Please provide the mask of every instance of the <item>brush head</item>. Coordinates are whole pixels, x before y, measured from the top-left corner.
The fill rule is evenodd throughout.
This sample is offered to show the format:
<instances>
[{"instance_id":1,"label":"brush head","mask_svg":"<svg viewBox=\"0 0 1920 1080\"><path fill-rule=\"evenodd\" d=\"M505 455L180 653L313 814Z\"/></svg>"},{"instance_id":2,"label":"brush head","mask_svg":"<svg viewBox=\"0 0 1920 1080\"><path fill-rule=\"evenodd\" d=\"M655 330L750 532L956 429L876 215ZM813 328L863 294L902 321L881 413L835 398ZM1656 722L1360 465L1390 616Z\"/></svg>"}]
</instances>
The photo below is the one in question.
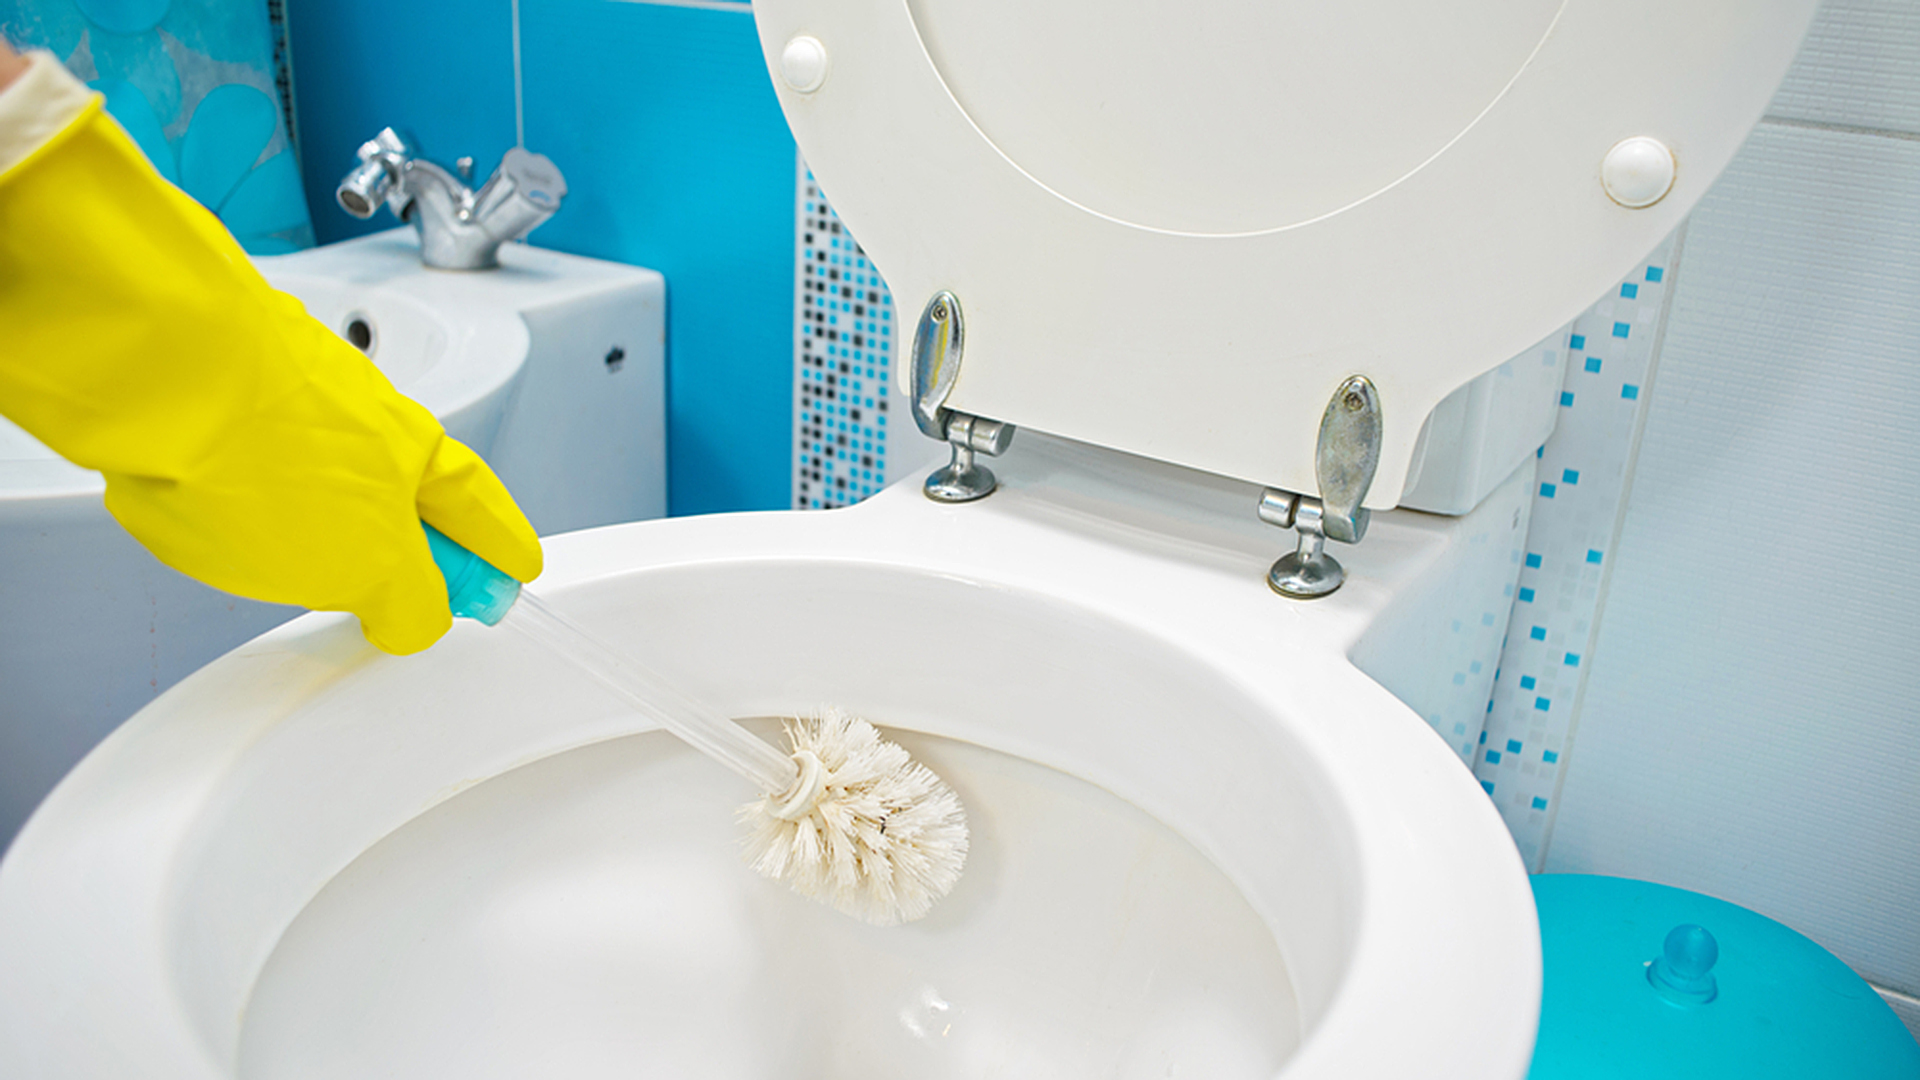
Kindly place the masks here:
<instances>
[{"instance_id":1,"label":"brush head","mask_svg":"<svg viewBox=\"0 0 1920 1080\"><path fill-rule=\"evenodd\" d=\"M967 854L968 837L963 806L950 786L866 721L836 708L787 721L784 728L802 774L793 792L772 794L742 807L738 816L747 827L746 858L761 875L787 882L797 892L875 925L892 925L920 918L955 885Z\"/></svg>"}]
</instances>

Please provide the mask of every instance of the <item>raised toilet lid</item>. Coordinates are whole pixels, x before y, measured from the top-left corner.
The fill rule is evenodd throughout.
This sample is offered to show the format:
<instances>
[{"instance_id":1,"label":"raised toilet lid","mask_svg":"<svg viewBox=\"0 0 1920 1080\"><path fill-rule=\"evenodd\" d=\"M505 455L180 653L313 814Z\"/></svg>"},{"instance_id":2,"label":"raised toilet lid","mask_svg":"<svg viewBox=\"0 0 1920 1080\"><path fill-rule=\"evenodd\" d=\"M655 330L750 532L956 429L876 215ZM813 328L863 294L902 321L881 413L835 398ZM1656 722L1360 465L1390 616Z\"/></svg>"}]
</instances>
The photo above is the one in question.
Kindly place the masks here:
<instances>
[{"instance_id":1,"label":"raised toilet lid","mask_svg":"<svg viewBox=\"0 0 1920 1080\"><path fill-rule=\"evenodd\" d=\"M926 300L943 288L960 298L967 343L950 408L1298 492L1315 492L1314 451L1321 416L1339 383L1359 372L1377 384L1384 423L1382 460L1365 505L1395 505L1422 421L1445 394L1539 341L1592 302L1678 224L1735 152L1790 63L1817 0L887 0L754 0L755 18L782 107L816 179L896 294L901 355ZM1652 205L1632 210L1609 196L1603 170L1630 202L1658 193L1659 152L1637 174L1627 149L1604 171L1610 150L1635 136L1659 140L1678 164L1670 190Z\"/></svg>"}]
</instances>

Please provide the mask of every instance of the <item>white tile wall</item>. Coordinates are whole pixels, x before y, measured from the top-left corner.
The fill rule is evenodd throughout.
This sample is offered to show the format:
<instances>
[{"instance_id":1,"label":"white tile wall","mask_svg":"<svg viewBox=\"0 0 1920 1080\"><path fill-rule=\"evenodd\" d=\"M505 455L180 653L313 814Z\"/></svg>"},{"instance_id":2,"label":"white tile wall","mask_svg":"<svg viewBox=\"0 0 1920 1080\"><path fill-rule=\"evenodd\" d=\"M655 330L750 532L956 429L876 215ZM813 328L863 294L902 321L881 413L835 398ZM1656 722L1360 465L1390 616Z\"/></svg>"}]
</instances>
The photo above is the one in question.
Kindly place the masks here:
<instances>
[{"instance_id":1,"label":"white tile wall","mask_svg":"<svg viewBox=\"0 0 1920 1080\"><path fill-rule=\"evenodd\" d=\"M1605 491L1583 492L1592 507L1536 500L1524 587L1547 599L1541 578L1559 590L1538 625L1575 639L1592 612L1583 675L1549 695L1553 715L1571 687L1571 713L1523 719L1517 679L1546 657L1518 603L1489 720L1488 746L1524 745L1520 761L1475 762L1534 867L1644 877L1734 900L1808 933L1876 983L1917 1037L1920 1030L1920 785L1920 575L1913 560L1920 529L1920 245L1920 5L1907 0L1828 0L1765 122L1686 227L1684 247L1671 253L1669 320L1640 385L1646 425L1637 437L1624 417L1611 438L1589 416L1570 409L1544 457L1626 462L1616 539L1611 551L1578 534L1598 531ZM1600 550L1603 564L1553 578L1551 564L1577 567L1583 551ZM1568 390L1584 368L1570 362Z\"/></svg>"},{"instance_id":2,"label":"white tile wall","mask_svg":"<svg viewBox=\"0 0 1920 1080\"><path fill-rule=\"evenodd\" d=\"M1468 761L1509 826L1529 868L1538 870L1544 839L1555 809L1602 610L1602 598L1624 510L1634 450L1646 415L1655 359L1670 295L1677 239L1668 239L1572 325L1565 345L1568 351L1558 426L1540 454L1529 529L1484 729Z\"/></svg>"},{"instance_id":3,"label":"white tile wall","mask_svg":"<svg viewBox=\"0 0 1920 1080\"><path fill-rule=\"evenodd\" d=\"M1920 5L1911 0L1827 0L1769 111L1774 118L1913 133L1920 132Z\"/></svg>"},{"instance_id":4,"label":"white tile wall","mask_svg":"<svg viewBox=\"0 0 1920 1080\"><path fill-rule=\"evenodd\" d=\"M1836 131L1763 125L1691 220L1589 681L1546 854L1546 869L1627 874L1694 889L1746 905L1809 934L1876 983L1911 993L1920 987L1920 576L1913 560L1920 532L1920 141Z\"/></svg>"}]
</instances>

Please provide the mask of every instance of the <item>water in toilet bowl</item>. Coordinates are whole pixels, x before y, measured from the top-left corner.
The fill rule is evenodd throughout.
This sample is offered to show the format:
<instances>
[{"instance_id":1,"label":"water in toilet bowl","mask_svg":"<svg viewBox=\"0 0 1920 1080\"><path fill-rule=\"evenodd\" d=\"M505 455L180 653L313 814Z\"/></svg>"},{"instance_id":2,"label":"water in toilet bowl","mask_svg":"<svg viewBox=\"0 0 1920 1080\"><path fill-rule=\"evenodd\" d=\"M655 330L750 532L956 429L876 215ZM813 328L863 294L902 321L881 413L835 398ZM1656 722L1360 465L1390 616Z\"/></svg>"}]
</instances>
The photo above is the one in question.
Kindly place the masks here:
<instances>
[{"instance_id":1,"label":"water in toilet bowl","mask_svg":"<svg viewBox=\"0 0 1920 1080\"><path fill-rule=\"evenodd\" d=\"M423 522L431 555L445 578L453 616L510 627L709 757L752 783L762 796L739 807L735 817L744 826L746 859L762 874L851 916L882 927L922 918L956 883L967 855L965 807L944 781L864 719L831 706L783 721L783 750L749 732L723 711L689 693L636 655L621 653L545 604L512 577Z\"/></svg>"},{"instance_id":2,"label":"water in toilet bowl","mask_svg":"<svg viewBox=\"0 0 1920 1080\"><path fill-rule=\"evenodd\" d=\"M254 987L242 1029L238 1075L253 1080L358 1076L832 1078L1271 1076L1298 1046L1301 1024L1288 973L1272 935L1232 883L1172 830L1102 789L1033 763L949 739L889 733L954 784L971 811L975 841L966 876L926 920L893 929L864 926L757 877L736 859L721 769L659 731L601 742L515 769L444 802L367 850L311 901L284 934Z\"/></svg>"}]
</instances>

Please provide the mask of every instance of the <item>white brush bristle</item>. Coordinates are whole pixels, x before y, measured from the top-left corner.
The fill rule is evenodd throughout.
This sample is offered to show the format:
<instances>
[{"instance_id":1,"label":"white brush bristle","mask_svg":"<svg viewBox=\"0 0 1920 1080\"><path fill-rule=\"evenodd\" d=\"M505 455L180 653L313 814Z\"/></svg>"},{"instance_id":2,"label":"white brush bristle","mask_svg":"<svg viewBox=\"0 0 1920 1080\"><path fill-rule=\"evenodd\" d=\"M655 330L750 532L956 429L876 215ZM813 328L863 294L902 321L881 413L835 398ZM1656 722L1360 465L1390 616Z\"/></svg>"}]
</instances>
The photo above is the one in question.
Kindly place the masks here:
<instances>
[{"instance_id":1,"label":"white brush bristle","mask_svg":"<svg viewBox=\"0 0 1920 1080\"><path fill-rule=\"evenodd\" d=\"M824 789L809 813L792 822L770 813L779 793L743 806L738 817L748 828L746 857L763 876L787 881L795 891L874 925L892 925L920 918L956 884L967 853L968 835L961 801L945 782L866 721L834 708L815 716L792 719L784 725L792 751L807 750L817 756L825 770Z\"/></svg>"}]
</instances>

